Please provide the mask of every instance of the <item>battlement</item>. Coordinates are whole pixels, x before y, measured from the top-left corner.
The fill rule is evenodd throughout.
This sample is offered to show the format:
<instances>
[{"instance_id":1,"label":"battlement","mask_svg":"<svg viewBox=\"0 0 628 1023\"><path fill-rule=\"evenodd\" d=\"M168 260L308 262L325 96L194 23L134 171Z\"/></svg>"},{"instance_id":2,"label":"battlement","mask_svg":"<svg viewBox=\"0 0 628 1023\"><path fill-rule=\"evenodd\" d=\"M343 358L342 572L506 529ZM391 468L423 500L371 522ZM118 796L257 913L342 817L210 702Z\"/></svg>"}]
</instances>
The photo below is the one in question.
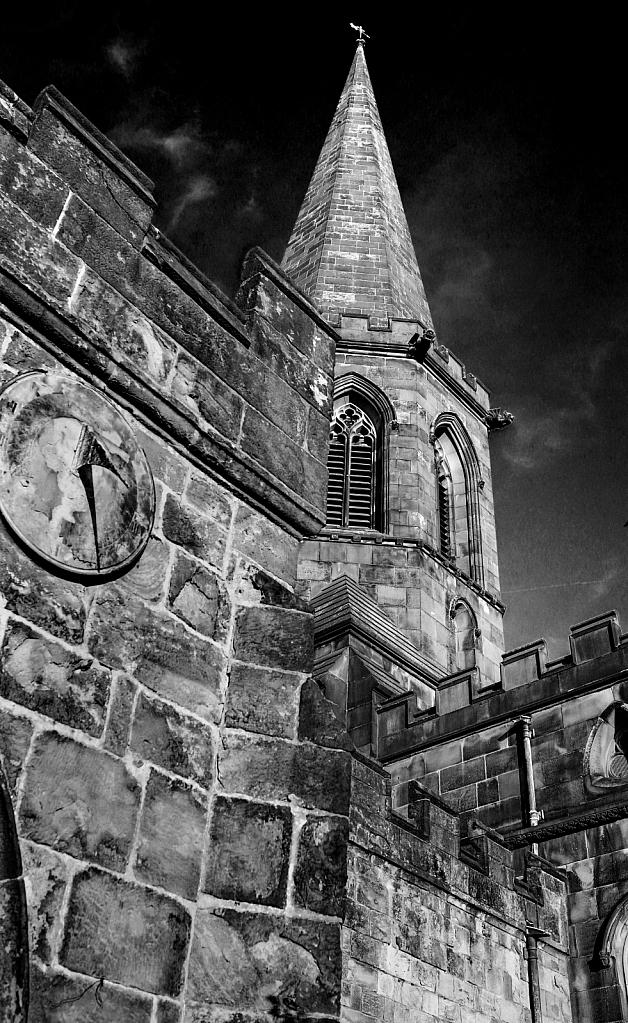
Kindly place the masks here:
<instances>
[{"instance_id":1,"label":"battlement","mask_svg":"<svg viewBox=\"0 0 628 1023\"><path fill-rule=\"evenodd\" d=\"M483 684L477 668L451 675L438 681L434 707L419 711L413 692L387 701L377 708L377 757L385 763L452 738L476 731L479 725L509 720L514 714L527 714L536 709L559 703L571 696L612 685L628 668L628 636L621 636L617 612L611 611L570 627L570 654L548 663L546 640L539 640L505 653L502 658L500 683Z\"/></svg>"}]
</instances>

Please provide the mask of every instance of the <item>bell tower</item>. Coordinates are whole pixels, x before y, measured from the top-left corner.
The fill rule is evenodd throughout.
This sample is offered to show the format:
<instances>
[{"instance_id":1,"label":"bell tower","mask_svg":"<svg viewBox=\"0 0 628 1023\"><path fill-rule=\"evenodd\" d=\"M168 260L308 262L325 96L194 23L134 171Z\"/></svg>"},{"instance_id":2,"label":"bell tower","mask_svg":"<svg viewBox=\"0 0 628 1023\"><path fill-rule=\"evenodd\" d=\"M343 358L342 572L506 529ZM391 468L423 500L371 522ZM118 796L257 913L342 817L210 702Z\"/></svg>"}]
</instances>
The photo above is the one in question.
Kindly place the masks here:
<instances>
[{"instance_id":1,"label":"bell tower","mask_svg":"<svg viewBox=\"0 0 628 1023\"><path fill-rule=\"evenodd\" d=\"M333 420L330 437L327 521L322 533L303 544L299 572L302 594L313 603L317 622L317 673L358 747L369 747L373 704L413 688L419 711L434 705L436 692L451 677L466 671L475 697L498 684L503 636L488 436L491 430L508 424L511 416L491 407L488 389L437 339L368 72L362 37L284 257L283 266L337 331Z\"/></svg>"}]
</instances>

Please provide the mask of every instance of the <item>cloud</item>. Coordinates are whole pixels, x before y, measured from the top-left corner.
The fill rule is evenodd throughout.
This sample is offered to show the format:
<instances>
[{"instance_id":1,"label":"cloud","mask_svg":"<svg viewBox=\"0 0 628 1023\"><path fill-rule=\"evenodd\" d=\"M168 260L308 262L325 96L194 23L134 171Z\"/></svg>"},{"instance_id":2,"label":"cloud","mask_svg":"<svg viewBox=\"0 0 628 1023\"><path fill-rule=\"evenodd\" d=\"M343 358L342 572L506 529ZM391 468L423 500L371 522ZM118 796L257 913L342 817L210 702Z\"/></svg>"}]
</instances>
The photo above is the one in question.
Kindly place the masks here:
<instances>
[{"instance_id":1,"label":"cloud","mask_svg":"<svg viewBox=\"0 0 628 1023\"><path fill-rule=\"evenodd\" d=\"M117 38L108 45L105 50L109 63L127 79L131 78L135 70L138 57L141 51L141 47L131 44L123 38Z\"/></svg>"},{"instance_id":2,"label":"cloud","mask_svg":"<svg viewBox=\"0 0 628 1023\"><path fill-rule=\"evenodd\" d=\"M184 214L190 206L196 205L214 197L218 190L215 182L211 177L198 174L189 179L185 189L176 201L167 228L168 233L174 231Z\"/></svg>"},{"instance_id":3,"label":"cloud","mask_svg":"<svg viewBox=\"0 0 628 1023\"><path fill-rule=\"evenodd\" d=\"M211 152L211 145L202 136L195 122L187 122L169 131L160 130L149 124L139 124L133 119L116 126L109 134L112 140L122 148L141 151L154 151L159 153L169 161L175 169L180 170L195 163Z\"/></svg>"}]
</instances>

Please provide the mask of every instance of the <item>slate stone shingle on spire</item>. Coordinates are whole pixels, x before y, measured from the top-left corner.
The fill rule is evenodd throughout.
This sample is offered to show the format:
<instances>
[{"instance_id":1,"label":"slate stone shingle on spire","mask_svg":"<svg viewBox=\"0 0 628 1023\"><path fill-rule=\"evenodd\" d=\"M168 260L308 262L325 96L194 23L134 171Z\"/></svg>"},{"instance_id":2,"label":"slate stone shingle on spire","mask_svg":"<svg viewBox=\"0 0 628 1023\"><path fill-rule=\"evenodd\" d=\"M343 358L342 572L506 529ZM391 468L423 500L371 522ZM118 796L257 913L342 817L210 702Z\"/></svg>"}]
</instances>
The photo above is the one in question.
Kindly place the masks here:
<instances>
[{"instance_id":1,"label":"slate stone shingle on spire","mask_svg":"<svg viewBox=\"0 0 628 1023\"><path fill-rule=\"evenodd\" d=\"M304 291L316 302L324 313L329 311L368 315L375 322L392 317L418 319L427 327L432 327L431 316L364 56L364 45L360 39L353 63L283 260L283 266Z\"/></svg>"}]
</instances>

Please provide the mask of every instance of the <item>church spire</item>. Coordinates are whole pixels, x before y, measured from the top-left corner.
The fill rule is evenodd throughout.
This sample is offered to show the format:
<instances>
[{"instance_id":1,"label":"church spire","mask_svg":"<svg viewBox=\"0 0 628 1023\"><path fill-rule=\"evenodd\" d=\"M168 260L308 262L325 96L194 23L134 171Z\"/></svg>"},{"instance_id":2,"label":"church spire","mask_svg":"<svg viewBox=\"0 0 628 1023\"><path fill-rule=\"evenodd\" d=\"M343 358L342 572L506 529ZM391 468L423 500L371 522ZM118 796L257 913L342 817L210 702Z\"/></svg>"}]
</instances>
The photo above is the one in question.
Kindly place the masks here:
<instances>
[{"instance_id":1,"label":"church spire","mask_svg":"<svg viewBox=\"0 0 628 1023\"><path fill-rule=\"evenodd\" d=\"M282 264L300 287L327 313L332 311L367 315L378 318L403 317L421 320L425 326L432 327L431 318L417 262L364 56L364 40L360 37L353 63L285 254Z\"/></svg>"}]
</instances>

